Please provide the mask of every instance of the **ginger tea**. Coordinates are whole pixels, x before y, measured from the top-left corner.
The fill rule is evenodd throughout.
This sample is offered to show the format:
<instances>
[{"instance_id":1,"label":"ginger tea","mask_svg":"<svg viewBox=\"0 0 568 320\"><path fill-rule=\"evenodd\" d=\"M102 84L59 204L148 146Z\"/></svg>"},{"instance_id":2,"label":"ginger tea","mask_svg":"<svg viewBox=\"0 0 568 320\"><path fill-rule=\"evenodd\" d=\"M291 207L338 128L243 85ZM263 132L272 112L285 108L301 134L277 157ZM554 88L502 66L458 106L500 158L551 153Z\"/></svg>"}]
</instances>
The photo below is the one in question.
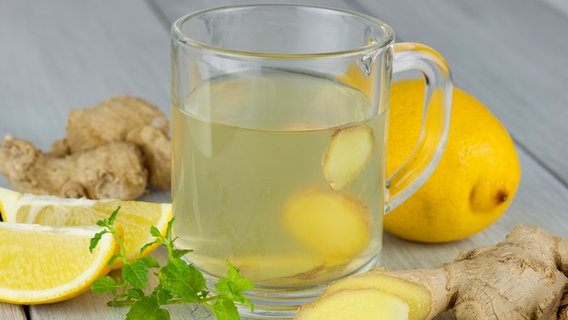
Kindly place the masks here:
<instances>
[{"instance_id":1,"label":"ginger tea","mask_svg":"<svg viewBox=\"0 0 568 320\"><path fill-rule=\"evenodd\" d=\"M218 78L195 89L183 104L172 107L173 135L173 179L172 194L175 219L174 228L178 247L195 250L185 257L211 277L224 276L228 259L258 286L312 284L329 281L375 264L374 258L381 251L381 238L384 176L383 169L386 112L376 112L386 108L373 106L362 92L333 80L305 74L279 71L263 71L258 73L240 74Z\"/></svg>"}]
</instances>

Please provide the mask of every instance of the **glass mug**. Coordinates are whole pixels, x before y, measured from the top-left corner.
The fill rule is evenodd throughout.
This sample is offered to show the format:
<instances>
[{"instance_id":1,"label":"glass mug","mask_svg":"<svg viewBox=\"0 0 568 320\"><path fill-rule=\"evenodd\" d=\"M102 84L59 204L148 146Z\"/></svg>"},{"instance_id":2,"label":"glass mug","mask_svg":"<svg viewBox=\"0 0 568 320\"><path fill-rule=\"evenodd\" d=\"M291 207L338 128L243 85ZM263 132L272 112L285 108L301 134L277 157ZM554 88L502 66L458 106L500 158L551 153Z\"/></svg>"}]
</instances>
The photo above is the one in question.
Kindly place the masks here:
<instances>
[{"instance_id":1,"label":"glass mug","mask_svg":"<svg viewBox=\"0 0 568 320\"><path fill-rule=\"evenodd\" d=\"M448 132L452 85L449 68L442 57L426 46L412 43L394 44L394 33L388 25L374 18L357 13L327 8L295 5L245 5L205 10L182 17L172 25L172 95L173 165L172 198L175 221L173 229L178 247L195 250L185 258L203 271L207 279L213 282L226 273L227 259L256 284L246 296L255 303L254 312L242 307L241 314L257 318L288 318L294 314L298 306L316 297L328 283L351 274L366 271L380 263L383 215L410 196L430 175L442 154ZM385 177L385 150L389 105L389 89L392 72L418 70L423 73L427 84L423 128L415 150L406 163L390 178Z\"/></svg>"}]
</instances>

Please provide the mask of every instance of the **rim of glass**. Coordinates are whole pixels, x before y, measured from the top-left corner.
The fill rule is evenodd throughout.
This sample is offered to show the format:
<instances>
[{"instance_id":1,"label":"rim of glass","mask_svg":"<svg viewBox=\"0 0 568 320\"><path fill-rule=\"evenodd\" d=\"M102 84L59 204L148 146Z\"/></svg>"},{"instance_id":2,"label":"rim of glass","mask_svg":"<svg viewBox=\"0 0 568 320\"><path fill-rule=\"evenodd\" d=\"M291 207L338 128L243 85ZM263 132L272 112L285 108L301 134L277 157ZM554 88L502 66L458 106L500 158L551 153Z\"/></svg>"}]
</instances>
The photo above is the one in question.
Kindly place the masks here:
<instances>
[{"instance_id":1,"label":"rim of glass","mask_svg":"<svg viewBox=\"0 0 568 320\"><path fill-rule=\"evenodd\" d=\"M316 58L336 56L348 56L360 54L381 49L394 42L394 31L387 23L368 15L353 11L322 6L318 6L295 4L246 4L244 5L231 5L215 7L196 11L180 17L172 24L171 31L172 37L177 41L189 46L222 54L248 57L282 59L299 59ZM181 27L186 21L206 13L234 8L251 8L253 7L295 7L325 10L356 16L369 22L384 30L384 37L379 41L351 49L317 53L294 53L290 54L257 52L227 49L215 46L199 41L193 39L187 36L181 31Z\"/></svg>"}]
</instances>

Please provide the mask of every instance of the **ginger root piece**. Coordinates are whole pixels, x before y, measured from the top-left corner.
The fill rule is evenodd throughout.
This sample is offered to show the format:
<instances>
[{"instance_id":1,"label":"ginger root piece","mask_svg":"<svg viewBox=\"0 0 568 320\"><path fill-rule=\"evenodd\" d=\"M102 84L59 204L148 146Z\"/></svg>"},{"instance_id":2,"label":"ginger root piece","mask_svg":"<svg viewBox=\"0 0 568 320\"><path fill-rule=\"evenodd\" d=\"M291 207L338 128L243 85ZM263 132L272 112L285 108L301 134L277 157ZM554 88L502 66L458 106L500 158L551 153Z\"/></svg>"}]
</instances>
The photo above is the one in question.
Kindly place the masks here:
<instances>
[{"instance_id":1,"label":"ginger root piece","mask_svg":"<svg viewBox=\"0 0 568 320\"><path fill-rule=\"evenodd\" d=\"M283 224L295 238L325 259L326 267L348 263L355 256L361 253L369 243L371 235L371 221L367 206L358 199L344 192L333 190L319 186L311 186L294 195L285 203L282 214Z\"/></svg>"},{"instance_id":2,"label":"ginger root piece","mask_svg":"<svg viewBox=\"0 0 568 320\"><path fill-rule=\"evenodd\" d=\"M360 173L364 170L374 151L375 142L372 128L365 125L358 125L350 127L338 129L332 136L322 160L322 166L324 175L331 187L336 190L341 190L347 186L360 175Z\"/></svg>"},{"instance_id":3,"label":"ginger root piece","mask_svg":"<svg viewBox=\"0 0 568 320\"><path fill-rule=\"evenodd\" d=\"M309 303L302 306L294 319L299 320L399 320L408 320L409 306L405 301L396 295L384 292L374 289L346 289L322 297L314 302Z\"/></svg>"},{"instance_id":4,"label":"ginger root piece","mask_svg":"<svg viewBox=\"0 0 568 320\"><path fill-rule=\"evenodd\" d=\"M421 299L426 299L421 293L415 295L416 301L405 300L411 305L418 305L426 315L408 318L414 320L432 319L441 312L452 309L457 320L554 319L568 319L568 240L546 232L538 228L520 225L515 227L505 240L495 245L477 248L461 254L452 263L448 263L436 269L417 269L397 271L373 271L353 277L373 277L381 273L388 277L399 278L400 282L392 281L376 287L371 280L368 286L384 292L398 295L403 299L416 290L406 284L409 280L430 292L430 298L419 303ZM355 285L348 280L339 280L333 287L344 281L348 282L336 293L363 288L359 279ZM359 303L368 306L374 302L359 299ZM317 299L310 308L319 309ZM301 309L296 319L302 319ZM355 295L351 294L350 300L357 299ZM330 316L329 320L340 319ZM353 314L353 319L361 319ZM408 291L403 295L401 289Z\"/></svg>"},{"instance_id":5,"label":"ginger root piece","mask_svg":"<svg viewBox=\"0 0 568 320\"><path fill-rule=\"evenodd\" d=\"M560 320L568 320L568 290L564 292L564 296L562 300L561 301L560 306L557 313L558 317L557 319Z\"/></svg>"},{"instance_id":6,"label":"ginger root piece","mask_svg":"<svg viewBox=\"0 0 568 320\"><path fill-rule=\"evenodd\" d=\"M73 110L68 117L66 138L54 142L50 153L57 156L73 154L89 150L113 142L119 141L132 142L140 148L144 157L145 164L149 172L149 184L159 188L169 188L171 183L171 156L170 147L171 143L168 134L168 119L157 107L142 99L125 95L113 97L88 108Z\"/></svg>"},{"instance_id":7,"label":"ginger root piece","mask_svg":"<svg viewBox=\"0 0 568 320\"><path fill-rule=\"evenodd\" d=\"M147 178L148 174L143 161L143 157L138 147L133 144L124 142L113 142L82 152L69 155L59 156L42 152L34 147L30 142L24 140L6 136L0 148L0 170L12 186L20 192L26 192L43 195L53 195L61 197L73 198L86 197L94 199L111 198L126 200L136 198L146 192Z\"/></svg>"},{"instance_id":8,"label":"ginger root piece","mask_svg":"<svg viewBox=\"0 0 568 320\"><path fill-rule=\"evenodd\" d=\"M132 130L127 133L125 141L133 143L140 148L145 159L145 165L149 172L148 182L152 185L161 189L168 189L171 185L171 142L168 136L161 130L152 126L143 126Z\"/></svg>"}]
</instances>

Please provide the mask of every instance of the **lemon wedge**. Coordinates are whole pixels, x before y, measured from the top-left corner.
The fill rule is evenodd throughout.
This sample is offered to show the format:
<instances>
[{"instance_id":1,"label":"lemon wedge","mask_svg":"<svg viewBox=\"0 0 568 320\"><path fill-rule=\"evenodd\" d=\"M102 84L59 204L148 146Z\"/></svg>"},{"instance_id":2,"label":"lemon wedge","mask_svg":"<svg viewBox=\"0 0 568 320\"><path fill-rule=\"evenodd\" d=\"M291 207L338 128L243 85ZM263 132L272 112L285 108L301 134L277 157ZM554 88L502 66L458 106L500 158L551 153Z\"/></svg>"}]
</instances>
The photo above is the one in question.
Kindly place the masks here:
<instances>
[{"instance_id":1,"label":"lemon wedge","mask_svg":"<svg viewBox=\"0 0 568 320\"><path fill-rule=\"evenodd\" d=\"M120 207L115 224L120 226L123 232L123 240L127 255L127 260L131 261L151 253L159 245L156 244L148 248L141 254L140 250L145 244L154 240L149 230L153 225L163 234L165 234L168 223L172 216L171 203L155 203L140 201L104 200L78 199L71 199L48 196L19 193L5 188L0 188L0 211L4 222L36 224L58 226L84 226L95 225L98 220L108 218L113 211ZM118 258L114 266L115 269L122 266Z\"/></svg>"},{"instance_id":2,"label":"lemon wedge","mask_svg":"<svg viewBox=\"0 0 568 320\"><path fill-rule=\"evenodd\" d=\"M98 278L107 274L111 268L108 264L109 259L118 251L118 244L110 234L105 234L91 254L89 250L90 240L101 229L97 227L59 227L28 224L21 224L2 222L0 226L0 289L0 301L17 304L36 304L54 302L70 299L88 290L93 282Z\"/></svg>"}]
</instances>

